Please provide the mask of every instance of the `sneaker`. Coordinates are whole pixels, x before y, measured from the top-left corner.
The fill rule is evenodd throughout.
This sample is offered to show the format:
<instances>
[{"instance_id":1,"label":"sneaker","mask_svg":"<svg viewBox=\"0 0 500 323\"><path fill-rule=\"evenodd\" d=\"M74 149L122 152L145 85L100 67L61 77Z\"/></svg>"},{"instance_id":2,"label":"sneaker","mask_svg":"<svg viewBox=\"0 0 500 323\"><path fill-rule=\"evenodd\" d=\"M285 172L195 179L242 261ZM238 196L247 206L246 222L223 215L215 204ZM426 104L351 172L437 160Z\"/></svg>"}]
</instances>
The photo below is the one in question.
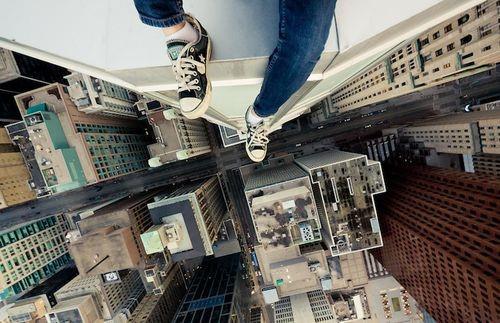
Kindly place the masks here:
<instances>
[{"instance_id":1,"label":"sneaker","mask_svg":"<svg viewBox=\"0 0 500 323\"><path fill-rule=\"evenodd\" d=\"M194 119L203 116L208 108L211 97L211 84L207 77L207 63L210 59L211 53L211 43L206 31L196 19L189 15L186 15L186 21L192 25L199 33L199 39L195 42L189 43L183 40L171 40L167 42L167 48L169 56L172 62L172 68L178 84L178 93L181 111L184 116L190 119Z\"/></svg>"},{"instance_id":2,"label":"sneaker","mask_svg":"<svg viewBox=\"0 0 500 323\"><path fill-rule=\"evenodd\" d=\"M267 145L269 141L267 137L267 130L264 123L264 120L262 120L257 124L253 124L248 121L248 115L252 106L247 111L245 116L247 127L246 151L250 159L255 162L261 162L265 158L267 151Z\"/></svg>"}]
</instances>

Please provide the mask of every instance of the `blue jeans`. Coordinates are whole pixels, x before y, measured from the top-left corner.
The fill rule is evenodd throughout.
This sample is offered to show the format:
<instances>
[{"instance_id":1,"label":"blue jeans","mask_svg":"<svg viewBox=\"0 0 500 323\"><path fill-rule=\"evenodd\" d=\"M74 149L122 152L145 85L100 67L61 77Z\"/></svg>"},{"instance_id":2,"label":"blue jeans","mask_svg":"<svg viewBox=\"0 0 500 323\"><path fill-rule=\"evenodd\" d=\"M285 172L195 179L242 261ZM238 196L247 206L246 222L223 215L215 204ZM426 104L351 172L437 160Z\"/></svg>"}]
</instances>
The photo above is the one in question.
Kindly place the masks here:
<instances>
[{"instance_id":1,"label":"blue jeans","mask_svg":"<svg viewBox=\"0 0 500 323\"><path fill-rule=\"evenodd\" d=\"M278 110L306 81L320 57L327 39L332 21L336 0L279 0L280 17L278 42L269 59L261 90L254 103L254 109L257 114L263 117L275 114ZM138 12L142 22L153 27L169 27L184 21L184 13L181 0L134 0Z\"/></svg>"}]
</instances>

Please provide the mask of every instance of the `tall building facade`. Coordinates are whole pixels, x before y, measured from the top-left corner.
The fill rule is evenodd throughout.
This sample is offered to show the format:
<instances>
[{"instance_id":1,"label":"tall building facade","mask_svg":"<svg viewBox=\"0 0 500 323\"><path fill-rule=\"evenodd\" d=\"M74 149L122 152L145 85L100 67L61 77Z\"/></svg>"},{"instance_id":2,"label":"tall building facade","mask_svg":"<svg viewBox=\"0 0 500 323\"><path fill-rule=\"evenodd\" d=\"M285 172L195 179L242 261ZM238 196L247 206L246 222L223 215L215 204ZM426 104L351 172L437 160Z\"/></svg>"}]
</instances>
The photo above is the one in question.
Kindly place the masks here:
<instances>
[{"instance_id":1,"label":"tall building facade","mask_svg":"<svg viewBox=\"0 0 500 323\"><path fill-rule=\"evenodd\" d=\"M134 104L137 102L137 95L124 88L109 82L84 74L73 71L70 75L64 77L69 82L68 92L73 102L79 111L89 114L97 113L114 117L138 118L138 111Z\"/></svg>"},{"instance_id":2,"label":"tall building facade","mask_svg":"<svg viewBox=\"0 0 500 323\"><path fill-rule=\"evenodd\" d=\"M247 295L244 294L243 285L241 281L240 253L235 253L224 257L216 258L211 257L205 259L197 271L177 312L175 318L172 322L180 323L195 322L218 322L222 323L237 322L246 322L249 317L245 314L247 311Z\"/></svg>"},{"instance_id":3,"label":"tall building facade","mask_svg":"<svg viewBox=\"0 0 500 323\"><path fill-rule=\"evenodd\" d=\"M200 119L191 120L183 117L180 112L172 108L160 109L147 111L147 119L153 129L157 142L147 146L151 158L148 161L150 167L157 167L173 161L186 159L203 154L209 153L211 149L207 131L204 122Z\"/></svg>"},{"instance_id":4,"label":"tall building facade","mask_svg":"<svg viewBox=\"0 0 500 323\"><path fill-rule=\"evenodd\" d=\"M497 180L488 176L460 172L455 170L413 165L390 165L386 170L389 191L380 198L380 216L384 241L384 247L371 251L382 264L438 322L494 322L500 319L497 305L499 285L496 280L499 267L497 259L498 244L496 237L498 235L500 188Z\"/></svg>"},{"instance_id":5,"label":"tall building facade","mask_svg":"<svg viewBox=\"0 0 500 323\"><path fill-rule=\"evenodd\" d=\"M170 193L158 197L155 201L148 204L149 209L154 226L140 236L147 254L162 252L166 247L172 255L173 261L180 261L213 254L212 244L216 241L218 232L224 217L228 211L228 203L224 195L222 183L218 175L205 180L184 185Z\"/></svg>"},{"instance_id":6,"label":"tall building facade","mask_svg":"<svg viewBox=\"0 0 500 323\"><path fill-rule=\"evenodd\" d=\"M93 210L91 215L77 222L78 230L72 232L69 238L70 242L69 249L79 271L82 276L93 275L99 275L114 271L129 269L136 269L144 267L147 255L141 242L140 236L152 226L152 221L148 209L148 203L154 202L154 197L159 192L155 190L126 197L112 203L105 203L99 208Z\"/></svg>"},{"instance_id":7,"label":"tall building facade","mask_svg":"<svg viewBox=\"0 0 500 323\"><path fill-rule=\"evenodd\" d=\"M0 116L8 120L20 120L20 116L16 104L14 97L15 94L32 90L50 83L64 81L63 77L69 73L67 69L44 61L2 48L0 48Z\"/></svg>"},{"instance_id":8,"label":"tall building facade","mask_svg":"<svg viewBox=\"0 0 500 323\"><path fill-rule=\"evenodd\" d=\"M95 183L147 168L147 138L141 125L134 121L125 119L93 114L87 114L78 110L69 97L67 88L60 84L53 84L32 91L17 95L16 100L19 108L27 127L27 134L34 147L34 157L38 166L42 171L47 186L52 188L53 193L73 188L89 183Z\"/></svg>"},{"instance_id":9,"label":"tall building facade","mask_svg":"<svg viewBox=\"0 0 500 323\"><path fill-rule=\"evenodd\" d=\"M332 308L323 290L316 290L318 291L313 291L302 294L285 297L276 302L274 306L274 317L276 323L303 322L319 322L332 323L337 322L333 313Z\"/></svg>"},{"instance_id":10,"label":"tall building facade","mask_svg":"<svg viewBox=\"0 0 500 323\"><path fill-rule=\"evenodd\" d=\"M327 109L321 104L313 110L311 118L318 122L323 121L333 115L385 100L478 72L500 60L499 44L500 34L497 27L500 4L495 0L489 0L469 9L454 17L437 25L393 50L389 54L347 81L331 94L332 103L331 108Z\"/></svg>"},{"instance_id":11,"label":"tall building facade","mask_svg":"<svg viewBox=\"0 0 500 323\"><path fill-rule=\"evenodd\" d=\"M4 228L0 228L0 300L8 299L11 296L22 293L36 285L42 280L52 275L67 264L72 259L69 255L65 238L65 234L69 227L66 220L63 215L59 214L43 218L37 221L25 224L18 227Z\"/></svg>"},{"instance_id":12,"label":"tall building facade","mask_svg":"<svg viewBox=\"0 0 500 323\"><path fill-rule=\"evenodd\" d=\"M500 177L500 154L477 154L473 156L474 173L491 176Z\"/></svg>"},{"instance_id":13,"label":"tall building facade","mask_svg":"<svg viewBox=\"0 0 500 323\"><path fill-rule=\"evenodd\" d=\"M155 322L171 322L175 315L186 293L186 287L180 266L176 264L170 270L167 274L164 282L165 290L161 295L153 294L149 294L144 297L132 314L129 321L136 323Z\"/></svg>"},{"instance_id":14,"label":"tall building facade","mask_svg":"<svg viewBox=\"0 0 500 323\"><path fill-rule=\"evenodd\" d=\"M481 111L466 113L460 113L442 116L422 121L410 126L401 128L398 132L400 137L406 137L415 142L421 142L427 148L433 148L439 153L465 154L470 155L483 152L493 154L500 154L500 148L498 143L500 140L500 110L491 110L489 111Z\"/></svg>"},{"instance_id":15,"label":"tall building facade","mask_svg":"<svg viewBox=\"0 0 500 323\"><path fill-rule=\"evenodd\" d=\"M30 175L23 159L22 155L11 142L5 128L0 128L0 209L16 204L31 200L36 198L36 195L29 185Z\"/></svg>"}]
</instances>

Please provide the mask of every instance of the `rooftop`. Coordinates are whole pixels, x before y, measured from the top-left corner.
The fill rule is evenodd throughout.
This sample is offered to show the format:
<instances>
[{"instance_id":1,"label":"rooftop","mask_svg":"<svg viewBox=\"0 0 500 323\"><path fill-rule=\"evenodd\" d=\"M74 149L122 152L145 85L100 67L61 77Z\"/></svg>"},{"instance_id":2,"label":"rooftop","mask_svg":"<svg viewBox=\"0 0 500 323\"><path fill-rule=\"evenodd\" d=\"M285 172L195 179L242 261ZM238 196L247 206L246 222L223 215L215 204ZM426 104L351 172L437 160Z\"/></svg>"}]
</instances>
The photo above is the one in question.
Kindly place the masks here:
<instances>
[{"instance_id":1,"label":"rooftop","mask_svg":"<svg viewBox=\"0 0 500 323\"><path fill-rule=\"evenodd\" d=\"M324 250L318 250L301 254L299 246L292 246L285 249L267 249L262 246L256 246L255 251L258 258L263 280L265 285L276 287L279 297L294 295L323 288L320 279L329 277L329 272L328 265Z\"/></svg>"},{"instance_id":2,"label":"rooftop","mask_svg":"<svg viewBox=\"0 0 500 323\"><path fill-rule=\"evenodd\" d=\"M381 246L382 242L373 195L386 191L380 163L370 160L364 155L339 151L328 151L297 159L296 163L309 172L315 194L321 198L316 198L322 211L323 222L327 224L326 228L329 233L326 237L326 241L330 246L332 255L338 255L362 250Z\"/></svg>"}]
</instances>

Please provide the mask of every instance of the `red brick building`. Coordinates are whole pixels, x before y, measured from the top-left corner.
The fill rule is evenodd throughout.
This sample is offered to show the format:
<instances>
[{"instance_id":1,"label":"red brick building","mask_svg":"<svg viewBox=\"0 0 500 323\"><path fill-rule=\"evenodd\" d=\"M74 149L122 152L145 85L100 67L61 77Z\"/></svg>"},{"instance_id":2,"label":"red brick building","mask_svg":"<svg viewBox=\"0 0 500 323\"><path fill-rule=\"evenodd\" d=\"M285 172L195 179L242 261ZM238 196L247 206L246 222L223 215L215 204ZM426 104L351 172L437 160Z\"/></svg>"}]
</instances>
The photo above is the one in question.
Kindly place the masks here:
<instances>
[{"instance_id":1,"label":"red brick building","mask_svg":"<svg viewBox=\"0 0 500 323\"><path fill-rule=\"evenodd\" d=\"M426 166L390 166L385 172L387 191L378 202L384 247L374 250L373 254L427 311L439 322L500 322L499 252L500 194L500 181L491 177Z\"/></svg>"}]
</instances>

